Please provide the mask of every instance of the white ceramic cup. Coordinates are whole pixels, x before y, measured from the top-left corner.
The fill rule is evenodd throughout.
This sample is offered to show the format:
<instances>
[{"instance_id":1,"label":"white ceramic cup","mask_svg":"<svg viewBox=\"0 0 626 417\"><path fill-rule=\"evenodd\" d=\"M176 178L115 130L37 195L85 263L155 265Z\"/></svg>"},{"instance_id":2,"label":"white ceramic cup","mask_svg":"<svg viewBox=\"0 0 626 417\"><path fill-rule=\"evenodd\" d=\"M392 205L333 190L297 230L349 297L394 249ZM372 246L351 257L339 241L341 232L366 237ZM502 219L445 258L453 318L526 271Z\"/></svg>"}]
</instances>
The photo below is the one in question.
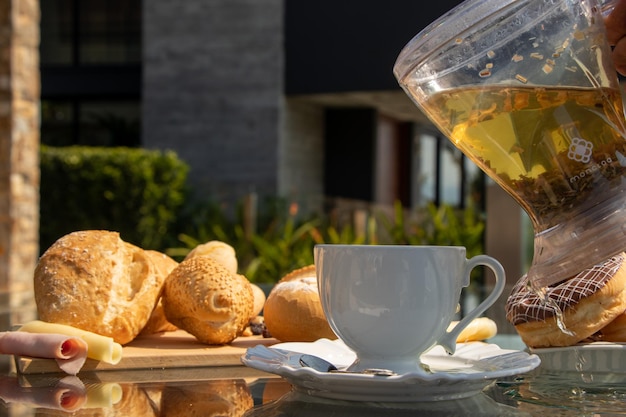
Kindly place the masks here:
<instances>
[{"instance_id":1,"label":"white ceramic cup","mask_svg":"<svg viewBox=\"0 0 626 417\"><path fill-rule=\"evenodd\" d=\"M419 359L421 354L438 344L444 347L449 354L455 353L457 335L475 318L479 316L496 301L503 291L505 283L505 273L501 264L492 257L482 254L466 260L466 248L457 246L344 245L323 244L315 246L314 253L316 270L322 307L332 329L343 342L356 353L357 359L348 369L352 371L360 371L373 368L393 370L398 373L417 372L426 372ZM463 287L469 286L471 269L483 264L494 272L496 279L495 286L487 298L469 313L450 332L446 330L455 316Z\"/></svg>"}]
</instances>

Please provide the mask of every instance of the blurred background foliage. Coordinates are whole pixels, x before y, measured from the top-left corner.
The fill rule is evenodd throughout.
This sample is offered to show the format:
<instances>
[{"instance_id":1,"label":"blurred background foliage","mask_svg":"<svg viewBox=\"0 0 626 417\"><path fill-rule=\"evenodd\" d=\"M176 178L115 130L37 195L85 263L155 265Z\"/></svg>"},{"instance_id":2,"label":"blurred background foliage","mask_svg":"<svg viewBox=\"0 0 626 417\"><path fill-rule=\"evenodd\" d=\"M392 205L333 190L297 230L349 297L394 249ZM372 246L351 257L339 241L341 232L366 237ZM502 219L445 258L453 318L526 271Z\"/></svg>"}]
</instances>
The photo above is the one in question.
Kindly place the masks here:
<instances>
[{"instance_id":1,"label":"blurred background foliage","mask_svg":"<svg viewBox=\"0 0 626 417\"><path fill-rule=\"evenodd\" d=\"M214 240L224 241L234 247L238 258L240 272L253 282L272 283L293 270L313 263L313 248L315 244L327 243L336 244L377 244L466 246L468 258L483 252L483 241L484 223L479 214L471 209L458 210L450 206L437 207L431 204L422 209L409 212L397 202L391 215L385 211L373 209L365 213L365 221L339 223L332 220L334 216L318 215L307 218L299 218L296 205L285 201L277 200L267 203L266 209L273 213L266 221L257 225L257 230L245 230L246 222L241 213L233 220L229 220L214 204L205 203L200 212L196 210L185 224L192 225L178 235L183 245L166 249L167 254L180 260L193 248L199 244Z\"/></svg>"},{"instance_id":2,"label":"blurred background foliage","mask_svg":"<svg viewBox=\"0 0 626 417\"><path fill-rule=\"evenodd\" d=\"M392 207L352 208L348 205L328 205L336 210L307 216L299 212L298 204L279 198L270 198L259 202L254 195L247 196L233 213L216 201L191 201L185 188L188 166L173 153L133 148L62 147L58 148L43 146L41 153L41 210L40 245L42 251L63 235L77 230L102 229L119 231L122 239L144 248L162 251L179 261L195 246L213 240L224 241L235 248L239 264L239 272L253 282L272 283L293 270L313 263L313 245L321 243L356 244L441 245L466 246L468 257L483 253L484 222L481 214L472 209L458 209L448 205L438 206L432 205L409 211L398 202Z\"/></svg>"}]
</instances>

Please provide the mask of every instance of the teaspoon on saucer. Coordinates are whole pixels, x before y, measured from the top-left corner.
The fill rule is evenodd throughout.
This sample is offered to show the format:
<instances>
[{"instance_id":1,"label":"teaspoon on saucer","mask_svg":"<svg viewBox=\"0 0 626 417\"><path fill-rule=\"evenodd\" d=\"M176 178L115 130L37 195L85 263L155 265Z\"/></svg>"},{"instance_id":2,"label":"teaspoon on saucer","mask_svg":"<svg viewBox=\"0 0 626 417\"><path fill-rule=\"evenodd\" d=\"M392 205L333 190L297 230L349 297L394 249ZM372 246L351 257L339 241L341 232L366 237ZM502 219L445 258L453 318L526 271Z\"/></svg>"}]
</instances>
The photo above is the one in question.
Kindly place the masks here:
<instances>
[{"instance_id":1,"label":"teaspoon on saucer","mask_svg":"<svg viewBox=\"0 0 626 417\"><path fill-rule=\"evenodd\" d=\"M366 369L358 372L350 371L338 370L336 366L322 358L308 354L302 354L299 358L300 365L304 367L309 367L317 371L322 372L344 373L353 374L358 373L375 375L376 376L392 376L397 375L394 371L383 369L374 368L370 369Z\"/></svg>"}]
</instances>

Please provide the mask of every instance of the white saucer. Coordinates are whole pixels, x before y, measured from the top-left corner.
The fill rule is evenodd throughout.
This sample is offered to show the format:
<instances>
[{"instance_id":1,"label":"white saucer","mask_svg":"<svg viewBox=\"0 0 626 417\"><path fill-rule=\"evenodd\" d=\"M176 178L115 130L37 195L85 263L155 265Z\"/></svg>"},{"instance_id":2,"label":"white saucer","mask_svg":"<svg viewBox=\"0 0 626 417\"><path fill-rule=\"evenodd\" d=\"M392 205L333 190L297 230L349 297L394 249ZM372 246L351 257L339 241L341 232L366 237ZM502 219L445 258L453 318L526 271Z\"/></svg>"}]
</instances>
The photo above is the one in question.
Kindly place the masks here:
<instances>
[{"instance_id":1,"label":"white saucer","mask_svg":"<svg viewBox=\"0 0 626 417\"><path fill-rule=\"evenodd\" d=\"M312 354L323 358L334 364L340 369L345 368L355 359L355 354L340 341L332 341L325 339L310 343L282 343L268 347L260 345L248 349L242 357L242 363L253 368L282 376L298 390L312 396L342 400L378 402L400 402L433 401L467 398L480 392L496 379L525 373L534 369L541 363L538 356L521 351L500 349L497 345L478 342L458 344L455 355L447 355L441 347L437 346L422 356L422 362L430 367L431 374L412 373L390 376L380 376L364 374L320 372L310 368L301 366L298 359L302 353Z\"/></svg>"}]
</instances>

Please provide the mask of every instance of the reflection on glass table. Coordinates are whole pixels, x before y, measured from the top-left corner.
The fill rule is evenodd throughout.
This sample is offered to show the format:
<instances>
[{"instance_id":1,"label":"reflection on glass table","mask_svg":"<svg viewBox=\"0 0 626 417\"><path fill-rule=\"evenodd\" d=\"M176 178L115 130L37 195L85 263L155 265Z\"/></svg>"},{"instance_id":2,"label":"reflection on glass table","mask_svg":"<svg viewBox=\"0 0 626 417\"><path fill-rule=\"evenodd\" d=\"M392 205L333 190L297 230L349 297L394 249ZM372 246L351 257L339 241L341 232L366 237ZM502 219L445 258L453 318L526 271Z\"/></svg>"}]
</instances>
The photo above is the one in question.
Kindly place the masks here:
<instances>
[{"instance_id":1,"label":"reflection on glass table","mask_svg":"<svg viewBox=\"0 0 626 417\"><path fill-rule=\"evenodd\" d=\"M355 401L337 400L310 396L294 389L286 380L270 374L261 375L253 370L246 375L247 367L239 366L226 368L218 376L212 377L212 370L204 368L181 370L165 373L157 369L132 372L95 372L73 377L62 375L5 375L0 378L0 414L20 417L43 416L170 416L203 415L272 417L283 416L313 416L328 417L334 415L349 416L426 415L430 417L439 416L588 416L626 415L624 404L626 393L624 372L560 371L537 369L529 373L498 379L477 394L456 400L399 402ZM226 376L230 371L234 377Z\"/></svg>"}]
</instances>

